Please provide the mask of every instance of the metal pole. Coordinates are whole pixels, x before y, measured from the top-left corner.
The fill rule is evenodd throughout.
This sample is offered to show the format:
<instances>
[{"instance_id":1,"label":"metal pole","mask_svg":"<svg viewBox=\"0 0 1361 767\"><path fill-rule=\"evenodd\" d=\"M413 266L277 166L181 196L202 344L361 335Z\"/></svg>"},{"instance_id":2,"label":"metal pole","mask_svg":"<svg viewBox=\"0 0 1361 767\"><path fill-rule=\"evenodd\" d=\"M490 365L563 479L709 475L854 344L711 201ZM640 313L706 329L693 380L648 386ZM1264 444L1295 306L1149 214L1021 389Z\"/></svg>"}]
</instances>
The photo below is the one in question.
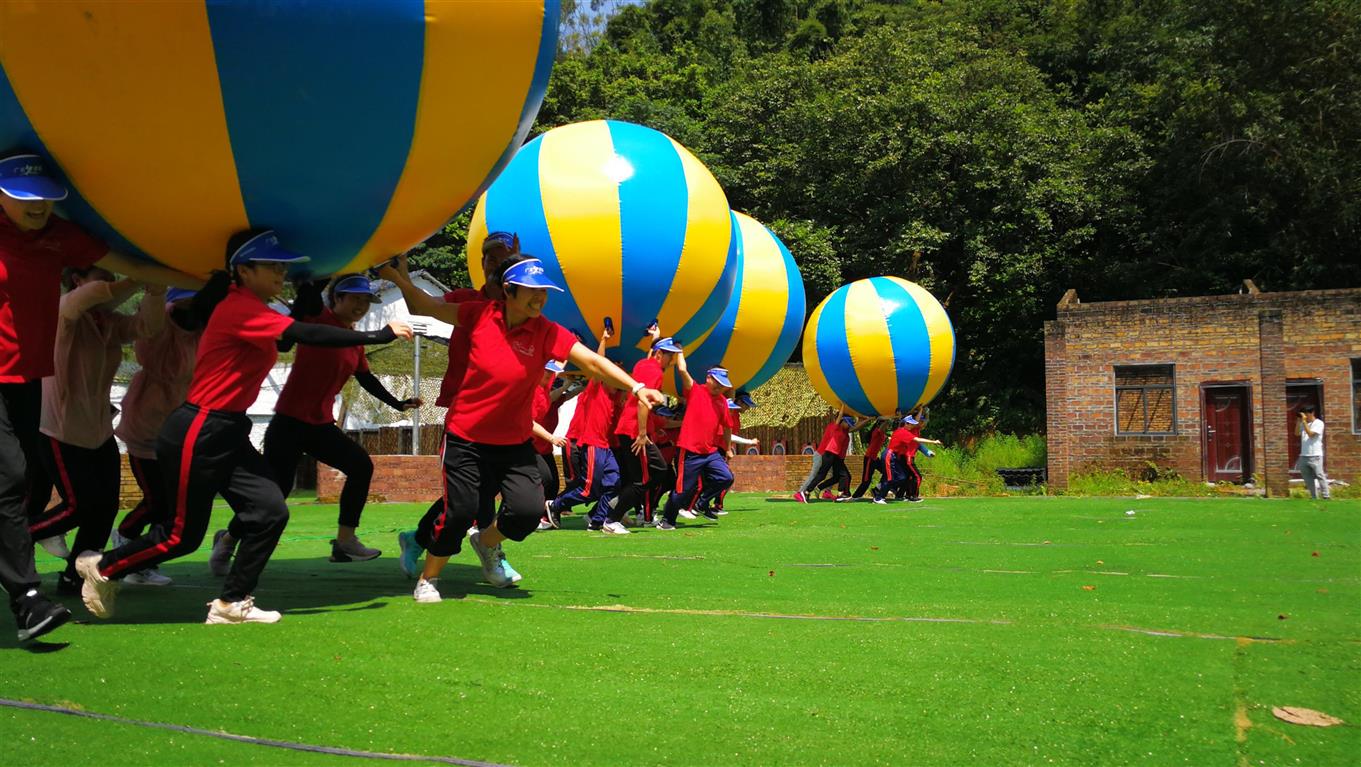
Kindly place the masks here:
<instances>
[{"instance_id":1,"label":"metal pole","mask_svg":"<svg viewBox=\"0 0 1361 767\"><path fill-rule=\"evenodd\" d=\"M421 391L421 337L417 334L414 338L414 355L413 374L414 380L413 397L420 397ZM412 409L412 456L420 455L420 440L421 426L420 407Z\"/></svg>"}]
</instances>

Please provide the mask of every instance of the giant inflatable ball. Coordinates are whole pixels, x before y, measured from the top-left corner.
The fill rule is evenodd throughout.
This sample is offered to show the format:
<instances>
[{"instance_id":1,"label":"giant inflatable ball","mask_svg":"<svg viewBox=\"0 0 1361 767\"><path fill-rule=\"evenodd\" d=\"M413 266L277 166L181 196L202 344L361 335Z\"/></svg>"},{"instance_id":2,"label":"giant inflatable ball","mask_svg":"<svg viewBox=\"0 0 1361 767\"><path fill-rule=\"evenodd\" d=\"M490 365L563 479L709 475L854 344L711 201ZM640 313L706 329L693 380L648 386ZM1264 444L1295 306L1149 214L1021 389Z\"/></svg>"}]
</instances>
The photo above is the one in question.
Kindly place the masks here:
<instances>
[{"instance_id":1,"label":"giant inflatable ball","mask_svg":"<svg viewBox=\"0 0 1361 767\"><path fill-rule=\"evenodd\" d=\"M815 389L833 408L843 404L860 415L890 415L929 402L941 391L949 378L955 355L955 332L943 307L929 292L912 282L896 277L877 277L861 280L838 288L813 311L803 335L803 354L806 371Z\"/></svg>"},{"instance_id":2,"label":"giant inflatable ball","mask_svg":"<svg viewBox=\"0 0 1361 767\"><path fill-rule=\"evenodd\" d=\"M801 275L791 254L782 241L764 225L747 215L734 212L737 228L738 270L731 299L713 330L686 346L687 365L697 374L715 365L726 367L734 387L754 389L769 380L788 360L798 343L806 313L806 297ZM674 381L668 380L668 393L675 393Z\"/></svg>"},{"instance_id":3,"label":"giant inflatable ball","mask_svg":"<svg viewBox=\"0 0 1361 767\"><path fill-rule=\"evenodd\" d=\"M43 153L59 168L73 193L58 210L123 251L199 275L221 267L229 234L250 227L272 227L289 247L312 257L309 270L320 275L367 266L424 240L482 192L525 139L544 95L556 49L558 0L321 0L136 2L120 0L0 2L0 152L22 149Z\"/></svg>"},{"instance_id":4,"label":"giant inflatable ball","mask_svg":"<svg viewBox=\"0 0 1361 767\"><path fill-rule=\"evenodd\" d=\"M656 130L620 121L593 121L554 128L525 145L478 202L468 233L468 266L475 285L482 285L481 244L491 230L517 233L522 252L541 258L550 277L566 291L550 295L544 311L548 318L580 333L593 348L605 317L612 318L617 333L607 348L610 358L628 367L646 354L645 329L657 318L664 333L687 341L700 337L717 323L732 294L737 262L733 220L722 188L703 164L680 144Z\"/></svg>"}]
</instances>

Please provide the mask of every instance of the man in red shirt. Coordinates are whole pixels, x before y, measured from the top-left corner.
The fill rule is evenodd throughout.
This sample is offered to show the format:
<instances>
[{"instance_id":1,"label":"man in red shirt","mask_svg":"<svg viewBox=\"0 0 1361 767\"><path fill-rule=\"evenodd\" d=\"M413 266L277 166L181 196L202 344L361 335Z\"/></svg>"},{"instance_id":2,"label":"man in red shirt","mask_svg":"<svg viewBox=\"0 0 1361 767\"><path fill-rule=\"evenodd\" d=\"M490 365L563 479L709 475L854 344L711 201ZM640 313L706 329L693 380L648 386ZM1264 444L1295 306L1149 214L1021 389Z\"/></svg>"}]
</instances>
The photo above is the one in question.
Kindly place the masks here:
<instances>
[{"instance_id":1,"label":"man in red shirt","mask_svg":"<svg viewBox=\"0 0 1361 767\"><path fill-rule=\"evenodd\" d=\"M624 515L641 506L646 520L653 518L651 500L655 487L663 480L666 473L666 462L654 441L655 434L651 426L650 412L631 401L622 408L614 430L614 456L620 468L620 492L604 526L607 533L626 534L630 531L621 523ZM648 356L635 365L631 374L635 380L643 382L650 388L660 388L667 371L671 369L682 349L671 337L660 338L660 329L654 324L649 330L653 340Z\"/></svg>"},{"instance_id":2,"label":"man in red shirt","mask_svg":"<svg viewBox=\"0 0 1361 767\"><path fill-rule=\"evenodd\" d=\"M143 282L195 287L202 283L170 270L143 264L120 255L64 219L52 217L54 203L68 196L65 187L54 179L45 161L34 153L16 152L0 155L0 584L8 594L18 627L18 639L24 642L47 633L69 620L70 612L40 594L24 502L31 483L52 486L39 471L38 437L42 378L53 375L61 276L64 268L87 268L95 264Z\"/></svg>"},{"instance_id":3,"label":"man in red shirt","mask_svg":"<svg viewBox=\"0 0 1361 767\"><path fill-rule=\"evenodd\" d=\"M845 457L848 452L851 432L863 426L869 419L863 419L857 422L851 415L841 415L826 427L817 449L822 459L818 473L799 490L795 497L802 502L806 502L807 495L815 489L826 490L836 483L839 487L839 496L835 499L840 502L850 500L850 473L845 463Z\"/></svg>"},{"instance_id":4,"label":"man in red shirt","mask_svg":"<svg viewBox=\"0 0 1361 767\"><path fill-rule=\"evenodd\" d=\"M677 359L677 368L681 378L681 390L686 399L686 408L678 440L678 475L675 492L668 498L663 517L654 522L658 530L673 530L680 510L691 506L701 481L710 493L716 495L732 485L733 477L725 459L731 431L727 426L728 401L725 392L731 385L726 368L716 367L707 370L704 385L695 385L686 368L681 354ZM711 509L703 515L717 521L717 515Z\"/></svg>"},{"instance_id":5,"label":"man in red shirt","mask_svg":"<svg viewBox=\"0 0 1361 767\"><path fill-rule=\"evenodd\" d=\"M915 467L914 458L921 444L942 444L937 440L927 439L919 436L925 424L919 417L919 411L914 410L903 419L901 427L895 430L890 438L885 454L884 478L873 490L874 503L883 505L887 502L885 496L891 490L897 499L912 502L919 502L920 476Z\"/></svg>"}]
</instances>

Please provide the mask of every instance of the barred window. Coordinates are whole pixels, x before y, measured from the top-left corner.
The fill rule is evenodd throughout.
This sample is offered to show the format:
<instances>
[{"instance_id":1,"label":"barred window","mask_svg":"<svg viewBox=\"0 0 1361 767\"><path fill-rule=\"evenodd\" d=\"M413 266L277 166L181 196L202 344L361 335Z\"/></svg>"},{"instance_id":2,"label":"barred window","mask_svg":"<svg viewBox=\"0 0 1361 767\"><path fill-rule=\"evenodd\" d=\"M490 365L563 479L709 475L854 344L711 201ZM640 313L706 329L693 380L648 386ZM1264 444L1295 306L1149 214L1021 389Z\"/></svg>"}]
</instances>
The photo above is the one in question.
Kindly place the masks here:
<instances>
[{"instance_id":1,"label":"barred window","mask_svg":"<svg viewBox=\"0 0 1361 767\"><path fill-rule=\"evenodd\" d=\"M1114 367L1115 387L1115 413L1117 434L1138 435L1175 434L1176 426L1174 394L1175 390L1175 370L1173 365L1131 365Z\"/></svg>"}]
</instances>

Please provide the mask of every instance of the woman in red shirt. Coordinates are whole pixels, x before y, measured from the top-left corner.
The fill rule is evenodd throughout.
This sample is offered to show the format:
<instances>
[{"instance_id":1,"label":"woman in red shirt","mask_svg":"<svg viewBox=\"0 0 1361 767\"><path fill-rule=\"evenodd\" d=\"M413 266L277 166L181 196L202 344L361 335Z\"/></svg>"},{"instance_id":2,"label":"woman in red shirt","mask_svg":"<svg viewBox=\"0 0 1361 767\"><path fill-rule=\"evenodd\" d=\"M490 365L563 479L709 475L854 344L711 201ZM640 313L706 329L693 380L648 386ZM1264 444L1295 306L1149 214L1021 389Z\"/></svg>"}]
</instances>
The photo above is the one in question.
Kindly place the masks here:
<instances>
[{"instance_id":1,"label":"woman in red shirt","mask_svg":"<svg viewBox=\"0 0 1361 767\"><path fill-rule=\"evenodd\" d=\"M902 421L902 425L893 432L884 455L884 478L873 490L873 503L885 505L887 492L892 491L897 499L910 502L922 502L919 494L921 477L915 466L915 455L922 444L943 444L939 441L920 437L921 432L924 427L924 420L919 409L914 409Z\"/></svg>"},{"instance_id":2,"label":"woman in red shirt","mask_svg":"<svg viewBox=\"0 0 1361 767\"><path fill-rule=\"evenodd\" d=\"M655 490L665 479L667 463L654 442L657 433L649 429L650 413L632 403L625 403L613 428L615 442L613 453L620 472L620 491L602 529L610 533L625 534L629 532L622 522L625 514L641 507L645 521L653 518L651 499ZM661 337L660 327L654 323L648 330L653 341L647 357L635 364L631 375L651 388L659 388L667 371L671 369L682 349L671 337Z\"/></svg>"},{"instance_id":3,"label":"woman in red shirt","mask_svg":"<svg viewBox=\"0 0 1361 767\"><path fill-rule=\"evenodd\" d=\"M412 314L433 316L469 330L469 350L464 378L447 415L443 457L445 496L444 511L428 525L422 524L413 537L428 553L413 596L419 603L440 601L435 582L448 558L455 553L480 510L499 494L503 501L494 521L467 537L480 559L484 576L495 587L508 587L513 581L503 567L502 540L520 541L536 530L543 511L542 485L532 444L532 400L547 361L567 359L589 376L631 393L649 406L662 402L662 395L639 384L612 363L579 343L571 332L541 316L549 290L562 290L546 278L540 260L517 254L506 259L491 277L504 288L504 300L448 304L423 292L410 281L404 256L379 273L400 288Z\"/></svg>"},{"instance_id":4,"label":"woman in red shirt","mask_svg":"<svg viewBox=\"0 0 1361 767\"><path fill-rule=\"evenodd\" d=\"M306 454L346 475L340 495L337 537L331 541L331 563L366 561L380 556L382 551L364 546L356 534L373 475L373 464L368 452L335 424L334 401L347 381L353 377L367 393L399 412L414 409L424 404L419 397L398 400L370 371L363 346L327 347L303 345L298 349L293 366L276 403L275 412L264 437L263 454L274 473L285 499L292 491L300 459ZM295 301L293 317L302 321L351 330L369 311L372 305L381 302L370 280L360 273L337 276L327 288L326 305L321 307L319 297L308 301ZM298 311L300 304L316 306L317 311ZM231 539L223 537L228 547Z\"/></svg>"},{"instance_id":5,"label":"woman in red shirt","mask_svg":"<svg viewBox=\"0 0 1361 767\"><path fill-rule=\"evenodd\" d=\"M30 485L52 487L41 470L38 449L42 378L52 375L62 269L96 265L146 283L196 285L193 278L124 257L62 218L52 217L54 202L65 199L68 190L55 180L41 157L24 151L0 155L0 584L8 594L20 641L31 640L56 628L71 618L68 610L40 594L25 501Z\"/></svg>"},{"instance_id":6,"label":"woman in red shirt","mask_svg":"<svg viewBox=\"0 0 1361 767\"><path fill-rule=\"evenodd\" d=\"M866 441L861 481L851 495L852 498L861 498L870 487L877 467L881 466L880 457L887 438L887 427L891 424L893 419L876 418Z\"/></svg>"},{"instance_id":7,"label":"woman in red shirt","mask_svg":"<svg viewBox=\"0 0 1361 767\"><path fill-rule=\"evenodd\" d=\"M851 476L844 460L849 448L850 434L864 425L868 419L857 421L850 415L840 415L837 419L827 425L817 449L822 459L818 473L795 494L795 498L805 503L808 494L816 489L827 490L834 484L838 485L839 495L835 500L842 501L850 500L849 487Z\"/></svg>"},{"instance_id":8,"label":"woman in red shirt","mask_svg":"<svg viewBox=\"0 0 1361 767\"><path fill-rule=\"evenodd\" d=\"M213 313L199 343L196 366L185 403L171 414L158 438L156 452L167 479L167 496L174 500L172 517L146 534L106 553L86 552L77 557L76 568L84 580L81 599L96 618L112 615L119 577L196 551L205 535L214 497L220 493L235 512L228 529L239 545L218 598L210 602L206 623L278 622L280 613L255 608L252 592L288 520L288 508L271 469L249 441L251 422L245 412L259 394L260 386L277 359L279 341L327 346L348 346L383 343L412 336L410 327L396 322L379 331L363 332L312 323L300 323L271 309L266 302L281 292L288 266L308 259L283 248L273 230L238 232L227 244L227 264L235 282Z\"/></svg>"}]
</instances>

